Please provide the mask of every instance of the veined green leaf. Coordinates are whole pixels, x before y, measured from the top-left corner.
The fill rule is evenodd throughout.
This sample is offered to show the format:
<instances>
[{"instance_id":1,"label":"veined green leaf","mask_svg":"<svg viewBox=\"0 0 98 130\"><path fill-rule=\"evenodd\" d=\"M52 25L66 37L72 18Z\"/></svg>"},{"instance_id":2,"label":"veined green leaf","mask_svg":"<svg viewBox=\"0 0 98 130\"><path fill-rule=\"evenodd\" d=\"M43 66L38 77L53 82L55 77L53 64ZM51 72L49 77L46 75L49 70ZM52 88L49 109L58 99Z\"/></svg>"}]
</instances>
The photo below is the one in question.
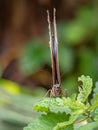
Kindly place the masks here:
<instances>
[{"instance_id":1,"label":"veined green leaf","mask_svg":"<svg viewBox=\"0 0 98 130\"><path fill-rule=\"evenodd\" d=\"M72 99L68 97L68 98L63 97L62 100L63 101L59 101L64 105L67 106L72 110L80 110L78 109L82 110L80 109L85 110L86 108L86 106L82 103L75 100L72 100Z\"/></svg>"},{"instance_id":2,"label":"veined green leaf","mask_svg":"<svg viewBox=\"0 0 98 130\"><path fill-rule=\"evenodd\" d=\"M47 113L49 114L44 114L39 117L39 118L28 125L28 126L23 129L26 130L53 130L53 129L57 124L59 122L63 122L68 120L69 119L69 115L66 115L66 113L56 113L58 114L52 113ZM64 130L69 130L67 129L61 129ZM71 128L70 130L72 130Z\"/></svg>"},{"instance_id":3,"label":"veined green leaf","mask_svg":"<svg viewBox=\"0 0 98 130\"><path fill-rule=\"evenodd\" d=\"M66 107L63 103L62 105L62 100L64 99L58 98L45 98L45 99L35 104L34 109L38 111L45 112L52 112L56 113L61 112L61 113L66 112L66 114L71 114L72 112L70 108L68 108L70 107L66 105Z\"/></svg>"},{"instance_id":4,"label":"veined green leaf","mask_svg":"<svg viewBox=\"0 0 98 130\"><path fill-rule=\"evenodd\" d=\"M77 101L84 102L86 102L88 98L88 97L92 90L92 86L93 84L92 79L88 76L86 76L82 75L82 76L78 78L78 80L81 84L82 83L79 88L79 92L80 92L77 97Z\"/></svg>"}]
</instances>

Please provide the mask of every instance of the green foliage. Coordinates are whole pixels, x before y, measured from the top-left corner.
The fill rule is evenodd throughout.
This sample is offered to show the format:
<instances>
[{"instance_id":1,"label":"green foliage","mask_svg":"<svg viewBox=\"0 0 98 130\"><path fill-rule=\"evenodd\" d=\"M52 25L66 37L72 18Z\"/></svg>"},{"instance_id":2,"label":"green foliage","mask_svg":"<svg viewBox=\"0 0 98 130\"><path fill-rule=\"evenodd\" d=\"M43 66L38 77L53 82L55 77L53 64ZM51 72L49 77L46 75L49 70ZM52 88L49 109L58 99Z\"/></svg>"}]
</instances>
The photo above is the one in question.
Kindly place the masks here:
<instances>
[{"instance_id":1,"label":"green foliage","mask_svg":"<svg viewBox=\"0 0 98 130\"><path fill-rule=\"evenodd\" d=\"M94 116L93 114L94 117L94 120L97 121L98 121L98 101L97 103L97 107L94 112Z\"/></svg>"},{"instance_id":2,"label":"green foliage","mask_svg":"<svg viewBox=\"0 0 98 130\"><path fill-rule=\"evenodd\" d=\"M77 129L80 130L98 130L98 121L96 122L88 123L88 124L83 126Z\"/></svg>"},{"instance_id":3,"label":"green foliage","mask_svg":"<svg viewBox=\"0 0 98 130\"><path fill-rule=\"evenodd\" d=\"M79 61L79 67L78 65L79 71L81 74L82 72L86 75L88 75L89 73L90 77L91 75L95 83L96 79L97 81L98 69L97 70L98 62L98 57L96 51L95 53L95 48L94 51L92 47L91 49L88 45L88 47L83 47L78 50L78 55L77 53Z\"/></svg>"},{"instance_id":4,"label":"green foliage","mask_svg":"<svg viewBox=\"0 0 98 130\"><path fill-rule=\"evenodd\" d=\"M45 112L52 112L56 113L61 112L66 112L67 114L71 114L71 108L70 110L68 106L64 106L63 103L64 105L63 100L64 99L56 98L49 99L51 98L45 98L45 99L34 105L34 109L38 111Z\"/></svg>"},{"instance_id":5,"label":"green foliage","mask_svg":"<svg viewBox=\"0 0 98 130\"><path fill-rule=\"evenodd\" d=\"M65 26L65 23L62 27L62 22L61 25L59 27L59 36L60 34L59 38L61 42L62 41L68 44L73 45L79 44L81 40L83 40L87 35L91 35L96 29L97 31L98 26L97 15L95 8L96 7L90 6L86 6L82 8L78 8L80 9L76 12L76 18L72 21L68 21Z\"/></svg>"},{"instance_id":6,"label":"green foliage","mask_svg":"<svg viewBox=\"0 0 98 130\"><path fill-rule=\"evenodd\" d=\"M94 110L98 107L98 94L96 94L96 95L92 100L92 105L91 109Z\"/></svg>"},{"instance_id":7,"label":"green foliage","mask_svg":"<svg viewBox=\"0 0 98 130\"><path fill-rule=\"evenodd\" d=\"M92 98L91 103L92 105L90 109L93 110L94 110L93 115L94 120L97 121L98 121L98 80L95 85L95 88L93 90L93 100Z\"/></svg>"},{"instance_id":8,"label":"green foliage","mask_svg":"<svg viewBox=\"0 0 98 130\"><path fill-rule=\"evenodd\" d=\"M43 42L39 40L34 40L33 42L31 39L31 42L30 40L25 48L20 60L21 69L24 70L22 71L26 73L24 74L32 74L30 73L37 71L35 70L41 69L39 68L43 65L43 61L46 62L50 63L49 62L49 56L50 58L49 50L48 46L46 48L45 44L41 43ZM46 44L48 45L48 43Z\"/></svg>"},{"instance_id":9,"label":"green foliage","mask_svg":"<svg viewBox=\"0 0 98 130\"><path fill-rule=\"evenodd\" d=\"M81 102L86 102L88 97L91 92L93 83L92 84L92 80L89 76L85 77L83 74L82 76L78 78L78 80L81 84L79 88L79 92L80 92L77 97L77 100Z\"/></svg>"},{"instance_id":10,"label":"green foliage","mask_svg":"<svg viewBox=\"0 0 98 130\"><path fill-rule=\"evenodd\" d=\"M39 89L39 90L31 92L32 91L25 88L21 87L15 83L2 79L0 79L0 130L22 130L24 126L25 126L33 120L39 116L39 113L32 111L32 108L36 101L38 101L46 92L42 90ZM40 94L39 92L40 90Z\"/></svg>"},{"instance_id":11,"label":"green foliage","mask_svg":"<svg viewBox=\"0 0 98 130\"><path fill-rule=\"evenodd\" d=\"M47 130L45 129L49 130L52 130L58 122L59 119L59 122L63 122L64 120L68 120L69 116L67 115L65 114L67 113L56 113L58 114L52 113L48 113L46 116L45 114L40 116L40 118L34 121L32 125L32 122L29 126L28 124L28 128L24 128L24 130L28 130L26 129L31 130Z\"/></svg>"},{"instance_id":12,"label":"green foliage","mask_svg":"<svg viewBox=\"0 0 98 130\"><path fill-rule=\"evenodd\" d=\"M94 128L98 128L98 122L94 120L96 119L97 121L97 116L95 116L94 112L95 110L98 106L98 97L97 93L96 96L92 99L92 103L90 104L87 99L92 90L92 80L89 76L85 76L83 75L77 79L79 80L77 81L81 82L81 89L79 89L79 94L78 94L76 99L72 97L74 96L68 97L64 97L58 98L60 97L52 98L46 98L38 102L34 105L34 109L38 111L38 112L42 112L45 114L43 114L36 120L30 124L26 127L25 126L24 130L61 130L81 130L85 128L87 130L93 130ZM86 123L87 124L83 124L84 120Z\"/></svg>"},{"instance_id":13,"label":"green foliage","mask_svg":"<svg viewBox=\"0 0 98 130\"><path fill-rule=\"evenodd\" d=\"M95 85L95 88L93 90L93 97L97 95L95 94L98 94L98 80Z\"/></svg>"}]
</instances>

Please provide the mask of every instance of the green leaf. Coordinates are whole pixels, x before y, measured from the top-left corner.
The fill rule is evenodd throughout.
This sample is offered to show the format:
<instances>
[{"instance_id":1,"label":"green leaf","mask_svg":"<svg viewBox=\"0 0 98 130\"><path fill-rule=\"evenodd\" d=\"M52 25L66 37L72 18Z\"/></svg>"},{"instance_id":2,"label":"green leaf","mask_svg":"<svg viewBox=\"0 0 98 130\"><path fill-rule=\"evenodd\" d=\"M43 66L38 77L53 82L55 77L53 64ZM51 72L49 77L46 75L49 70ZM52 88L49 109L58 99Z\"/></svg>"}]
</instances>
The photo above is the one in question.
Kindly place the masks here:
<instances>
[{"instance_id":1,"label":"green leaf","mask_svg":"<svg viewBox=\"0 0 98 130\"><path fill-rule=\"evenodd\" d=\"M98 80L95 84L95 88L93 90L93 98L97 93L98 95Z\"/></svg>"},{"instance_id":2,"label":"green leaf","mask_svg":"<svg viewBox=\"0 0 98 130\"><path fill-rule=\"evenodd\" d=\"M84 102L86 102L90 93L91 93L92 89L92 84L93 86L92 79L88 76L86 76L82 75L82 76L78 78L78 81L81 83L79 89L79 93L77 97L77 101Z\"/></svg>"},{"instance_id":3,"label":"green leaf","mask_svg":"<svg viewBox=\"0 0 98 130\"><path fill-rule=\"evenodd\" d=\"M96 110L94 112L94 120L97 121L98 121L98 108L96 108Z\"/></svg>"},{"instance_id":4,"label":"green leaf","mask_svg":"<svg viewBox=\"0 0 98 130\"><path fill-rule=\"evenodd\" d=\"M85 125L78 128L78 130L98 130L98 122L91 122L93 123L89 123Z\"/></svg>"},{"instance_id":5,"label":"green leaf","mask_svg":"<svg viewBox=\"0 0 98 130\"><path fill-rule=\"evenodd\" d=\"M75 116L70 116L69 120L65 122L58 123L54 128L53 130L60 130L65 128L69 125L70 125L76 120L77 116L73 115Z\"/></svg>"},{"instance_id":6,"label":"green leaf","mask_svg":"<svg viewBox=\"0 0 98 130\"><path fill-rule=\"evenodd\" d=\"M45 98L45 99L35 104L34 107L35 110L43 112L52 112L56 113L61 112L61 113L65 112L67 114L71 114L71 109L67 106L66 106L63 104L61 104L62 100L63 99L57 98Z\"/></svg>"},{"instance_id":7,"label":"green leaf","mask_svg":"<svg viewBox=\"0 0 98 130\"><path fill-rule=\"evenodd\" d=\"M66 115L66 113L56 113L58 114L53 113L49 113L45 115L46 114L44 114L39 117L40 118L36 120L31 123L26 127L25 126L24 130L53 130L53 129L57 124L59 122L67 121L69 119L69 115ZM65 130L69 130L67 129L66 129ZM65 129L61 129L63 130Z\"/></svg>"},{"instance_id":8,"label":"green leaf","mask_svg":"<svg viewBox=\"0 0 98 130\"><path fill-rule=\"evenodd\" d=\"M35 104L34 108L35 110L48 113L49 112L53 112L55 113L62 112L60 113L65 112L67 114L73 115L71 114L75 113L73 114L77 115L85 112L88 107L87 107L82 103L72 99L68 97L68 98L63 97L61 98L46 98L43 100Z\"/></svg>"},{"instance_id":9,"label":"green leaf","mask_svg":"<svg viewBox=\"0 0 98 130\"><path fill-rule=\"evenodd\" d=\"M94 98L92 100L92 107L91 105L90 110L95 110L98 106L98 94L96 94Z\"/></svg>"},{"instance_id":10,"label":"green leaf","mask_svg":"<svg viewBox=\"0 0 98 130\"><path fill-rule=\"evenodd\" d=\"M68 98L63 97L63 102L62 100L63 105L68 106L71 110L75 111L76 110L83 110L84 111L86 107L85 108L84 104L75 100L72 100L72 99L68 97Z\"/></svg>"}]
</instances>

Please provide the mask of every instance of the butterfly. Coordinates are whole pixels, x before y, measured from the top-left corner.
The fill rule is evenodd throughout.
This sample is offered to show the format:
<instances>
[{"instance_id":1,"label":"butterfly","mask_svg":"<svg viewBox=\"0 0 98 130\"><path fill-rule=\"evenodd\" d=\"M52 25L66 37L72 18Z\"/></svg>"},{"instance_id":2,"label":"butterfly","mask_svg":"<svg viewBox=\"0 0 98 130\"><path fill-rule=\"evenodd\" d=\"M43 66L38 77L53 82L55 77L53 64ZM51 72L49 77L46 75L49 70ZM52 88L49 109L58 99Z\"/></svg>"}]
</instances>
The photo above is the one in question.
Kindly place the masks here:
<instances>
[{"instance_id":1,"label":"butterfly","mask_svg":"<svg viewBox=\"0 0 98 130\"><path fill-rule=\"evenodd\" d=\"M53 14L53 28L51 28L51 23L50 18L49 11L47 11L47 15L48 19L47 17L48 22L49 34L49 42L51 55L52 67L52 75L53 85L51 90L50 91L50 97L61 97L62 95L61 83L60 78L59 64L58 57L58 42L57 35L56 20L56 10L54 7Z\"/></svg>"}]
</instances>

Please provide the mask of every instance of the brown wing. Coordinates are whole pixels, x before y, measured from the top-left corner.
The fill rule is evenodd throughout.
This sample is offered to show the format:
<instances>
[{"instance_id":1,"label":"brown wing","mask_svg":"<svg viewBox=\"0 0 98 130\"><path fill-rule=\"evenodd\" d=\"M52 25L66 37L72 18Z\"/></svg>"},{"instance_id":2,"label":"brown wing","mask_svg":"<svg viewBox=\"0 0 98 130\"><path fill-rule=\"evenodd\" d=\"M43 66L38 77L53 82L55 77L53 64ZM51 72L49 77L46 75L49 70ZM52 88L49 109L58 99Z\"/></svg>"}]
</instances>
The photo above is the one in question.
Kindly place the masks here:
<instances>
[{"instance_id":1,"label":"brown wing","mask_svg":"<svg viewBox=\"0 0 98 130\"><path fill-rule=\"evenodd\" d=\"M49 30L50 42L49 40L51 54L52 64L52 71L53 81L53 85L58 84L60 85L60 74L59 69L58 54L58 45L57 34L56 25L56 21L55 14L56 10L54 8L53 17L53 36L52 33L51 28L51 24L50 20L49 11L47 11L48 15Z\"/></svg>"}]
</instances>

